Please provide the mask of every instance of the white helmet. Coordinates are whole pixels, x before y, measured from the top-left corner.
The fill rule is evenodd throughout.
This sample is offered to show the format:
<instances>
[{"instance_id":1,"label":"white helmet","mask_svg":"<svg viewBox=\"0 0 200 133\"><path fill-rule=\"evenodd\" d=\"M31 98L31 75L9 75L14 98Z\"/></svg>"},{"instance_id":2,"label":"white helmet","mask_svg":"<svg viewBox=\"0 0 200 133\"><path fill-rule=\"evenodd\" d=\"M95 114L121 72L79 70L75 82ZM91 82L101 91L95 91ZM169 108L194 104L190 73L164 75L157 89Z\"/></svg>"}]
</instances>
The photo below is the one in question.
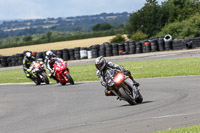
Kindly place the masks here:
<instances>
[{"instance_id":1,"label":"white helmet","mask_svg":"<svg viewBox=\"0 0 200 133\"><path fill-rule=\"evenodd\" d=\"M27 58L31 58L32 57L32 53L30 52L26 52L25 55Z\"/></svg>"},{"instance_id":2,"label":"white helmet","mask_svg":"<svg viewBox=\"0 0 200 133\"><path fill-rule=\"evenodd\" d=\"M106 61L104 57L103 56L99 56L101 57L96 58L95 63L96 68L101 71L105 68L106 64Z\"/></svg>"},{"instance_id":3,"label":"white helmet","mask_svg":"<svg viewBox=\"0 0 200 133\"><path fill-rule=\"evenodd\" d=\"M46 55L48 59L51 59L51 56L52 58L54 54L52 54L54 53L50 50L46 52Z\"/></svg>"}]
</instances>

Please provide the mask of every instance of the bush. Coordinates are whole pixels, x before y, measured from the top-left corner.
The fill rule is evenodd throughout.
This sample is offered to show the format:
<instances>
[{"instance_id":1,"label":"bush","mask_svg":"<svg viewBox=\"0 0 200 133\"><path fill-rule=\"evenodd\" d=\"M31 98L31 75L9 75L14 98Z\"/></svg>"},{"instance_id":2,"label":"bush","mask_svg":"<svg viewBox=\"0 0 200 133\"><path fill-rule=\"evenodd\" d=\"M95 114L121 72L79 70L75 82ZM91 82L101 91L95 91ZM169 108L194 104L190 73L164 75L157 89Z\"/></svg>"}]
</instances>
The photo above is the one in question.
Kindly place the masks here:
<instances>
[{"instance_id":1,"label":"bush","mask_svg":"<svg viewBox=\"0 0 200 133\"><path fill-rule=\"evenodd\" d=\"M124 36L120 34L117 34L115 37L110 40L110 43L124 43L126 40Z\"/></svg>"},{"instance_id":2,"label":"bush","mask_svg":"<svg viewBox=\"0 0 200 133\"><path fill-rule=\"evenodd\" d=\"M136 33L131 36L131 40L138 41L144 40L148 38L148 36L142 32L141 31L137 31Z\"/></svg>"},{"instance_id":3,"label":"bush","mask_svg":"<svg viewBox=\"0 0 200 133\"><path fill-rule=\"evenodd\" d=\"M157 36L162 36L168 34L172 35L174 39L175 38L181 38L179 39L186 38L192 38L200 36L200 14L197 14L192 17L181 22L177 22L171 23L165 26L161 31L161 32L158 33Z\"/></svg>"}]
</instances>

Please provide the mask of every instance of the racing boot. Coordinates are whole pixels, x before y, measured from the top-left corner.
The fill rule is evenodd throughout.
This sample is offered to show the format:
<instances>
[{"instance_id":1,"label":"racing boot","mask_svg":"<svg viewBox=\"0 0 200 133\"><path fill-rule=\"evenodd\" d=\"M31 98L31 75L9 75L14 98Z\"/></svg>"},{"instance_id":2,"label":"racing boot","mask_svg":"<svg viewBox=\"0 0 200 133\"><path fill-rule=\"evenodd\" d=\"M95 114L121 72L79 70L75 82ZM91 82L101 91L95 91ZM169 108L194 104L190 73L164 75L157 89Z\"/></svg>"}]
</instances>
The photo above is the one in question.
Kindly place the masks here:
<instances>
[{"instance_id":1,"label":"racing boot","mask_svg":"<svg viewBox=\"0 0 200 133\"><path fill-rule=\"evenodd\" d=\"M107 89L104 90L106 96L115 96L115 95L111 90Z\"/></svg>"}]
</instances>

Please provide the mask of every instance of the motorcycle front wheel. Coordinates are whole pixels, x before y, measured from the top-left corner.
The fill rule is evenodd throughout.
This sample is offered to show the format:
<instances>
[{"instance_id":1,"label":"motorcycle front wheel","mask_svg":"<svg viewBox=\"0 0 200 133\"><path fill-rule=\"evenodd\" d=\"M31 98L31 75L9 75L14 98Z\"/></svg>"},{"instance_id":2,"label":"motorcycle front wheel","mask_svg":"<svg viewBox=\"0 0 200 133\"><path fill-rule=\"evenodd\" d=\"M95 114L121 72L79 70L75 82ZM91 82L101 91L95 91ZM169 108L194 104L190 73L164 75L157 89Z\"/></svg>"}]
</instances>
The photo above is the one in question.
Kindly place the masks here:
<instances>
[{"instance_id":1,"label":"motorcycle front wheel","mask_svg":"<svg viewBox=\"0 0 200 133\"><path fill-rule=\"evenodd\" d=\"M49 84L49 80L45 72L42 72L41 75L43 76L44 80L45 83L48 84Z\"/></svg>"},{"instance_id":2,"label":"motorcycle front wheel","mask_svg":"<svg viewBox=\"0 0 200 133\"><path fill-rule=\"evenodd\" d=\"M121 87L120 89L119 87L119 91L122 97L131 105L135 105L136 103L134 99L132 97L130 93L129 95L129 92L125 91L127 90Z\"/></svg>"},{"instance_id":3,"label":"motorcycle front wheel","mask_svg":"<svg viewBox=\"0 0 200 133\"><path fill-rule=\"evenodd\" d=\"M71 85L74 85L74 82L70 74L68 73L66 73L65 76L66 76L68 80Z\"/></svg>"}]
</instances>

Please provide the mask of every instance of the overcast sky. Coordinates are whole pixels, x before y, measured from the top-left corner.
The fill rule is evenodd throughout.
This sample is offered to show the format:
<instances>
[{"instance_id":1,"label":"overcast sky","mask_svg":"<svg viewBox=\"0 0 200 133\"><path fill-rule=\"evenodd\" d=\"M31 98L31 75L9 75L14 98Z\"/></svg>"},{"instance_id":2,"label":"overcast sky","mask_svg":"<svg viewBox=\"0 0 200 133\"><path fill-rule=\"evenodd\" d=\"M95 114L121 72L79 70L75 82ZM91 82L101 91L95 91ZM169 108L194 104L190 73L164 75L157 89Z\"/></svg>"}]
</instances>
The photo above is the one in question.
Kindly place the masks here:
<instances>
[{"instance_id":1,"label":"overcast sky","mask_svg":"<svg viewBox=\"0 0 200 133\"><path fill-rule=\"evenodd\" d=\"M62 17L69 17L87 15L93 15L103 13L103 12L108 13L114 13L127 12L131 13L138 10L142 7L143 7L146 2L146 0L0 0L0 20L22 19L27 19L44 18L51 17L55 18ZM160 3L166 0L156 0Z\"/></svg>"}]
</instances>

